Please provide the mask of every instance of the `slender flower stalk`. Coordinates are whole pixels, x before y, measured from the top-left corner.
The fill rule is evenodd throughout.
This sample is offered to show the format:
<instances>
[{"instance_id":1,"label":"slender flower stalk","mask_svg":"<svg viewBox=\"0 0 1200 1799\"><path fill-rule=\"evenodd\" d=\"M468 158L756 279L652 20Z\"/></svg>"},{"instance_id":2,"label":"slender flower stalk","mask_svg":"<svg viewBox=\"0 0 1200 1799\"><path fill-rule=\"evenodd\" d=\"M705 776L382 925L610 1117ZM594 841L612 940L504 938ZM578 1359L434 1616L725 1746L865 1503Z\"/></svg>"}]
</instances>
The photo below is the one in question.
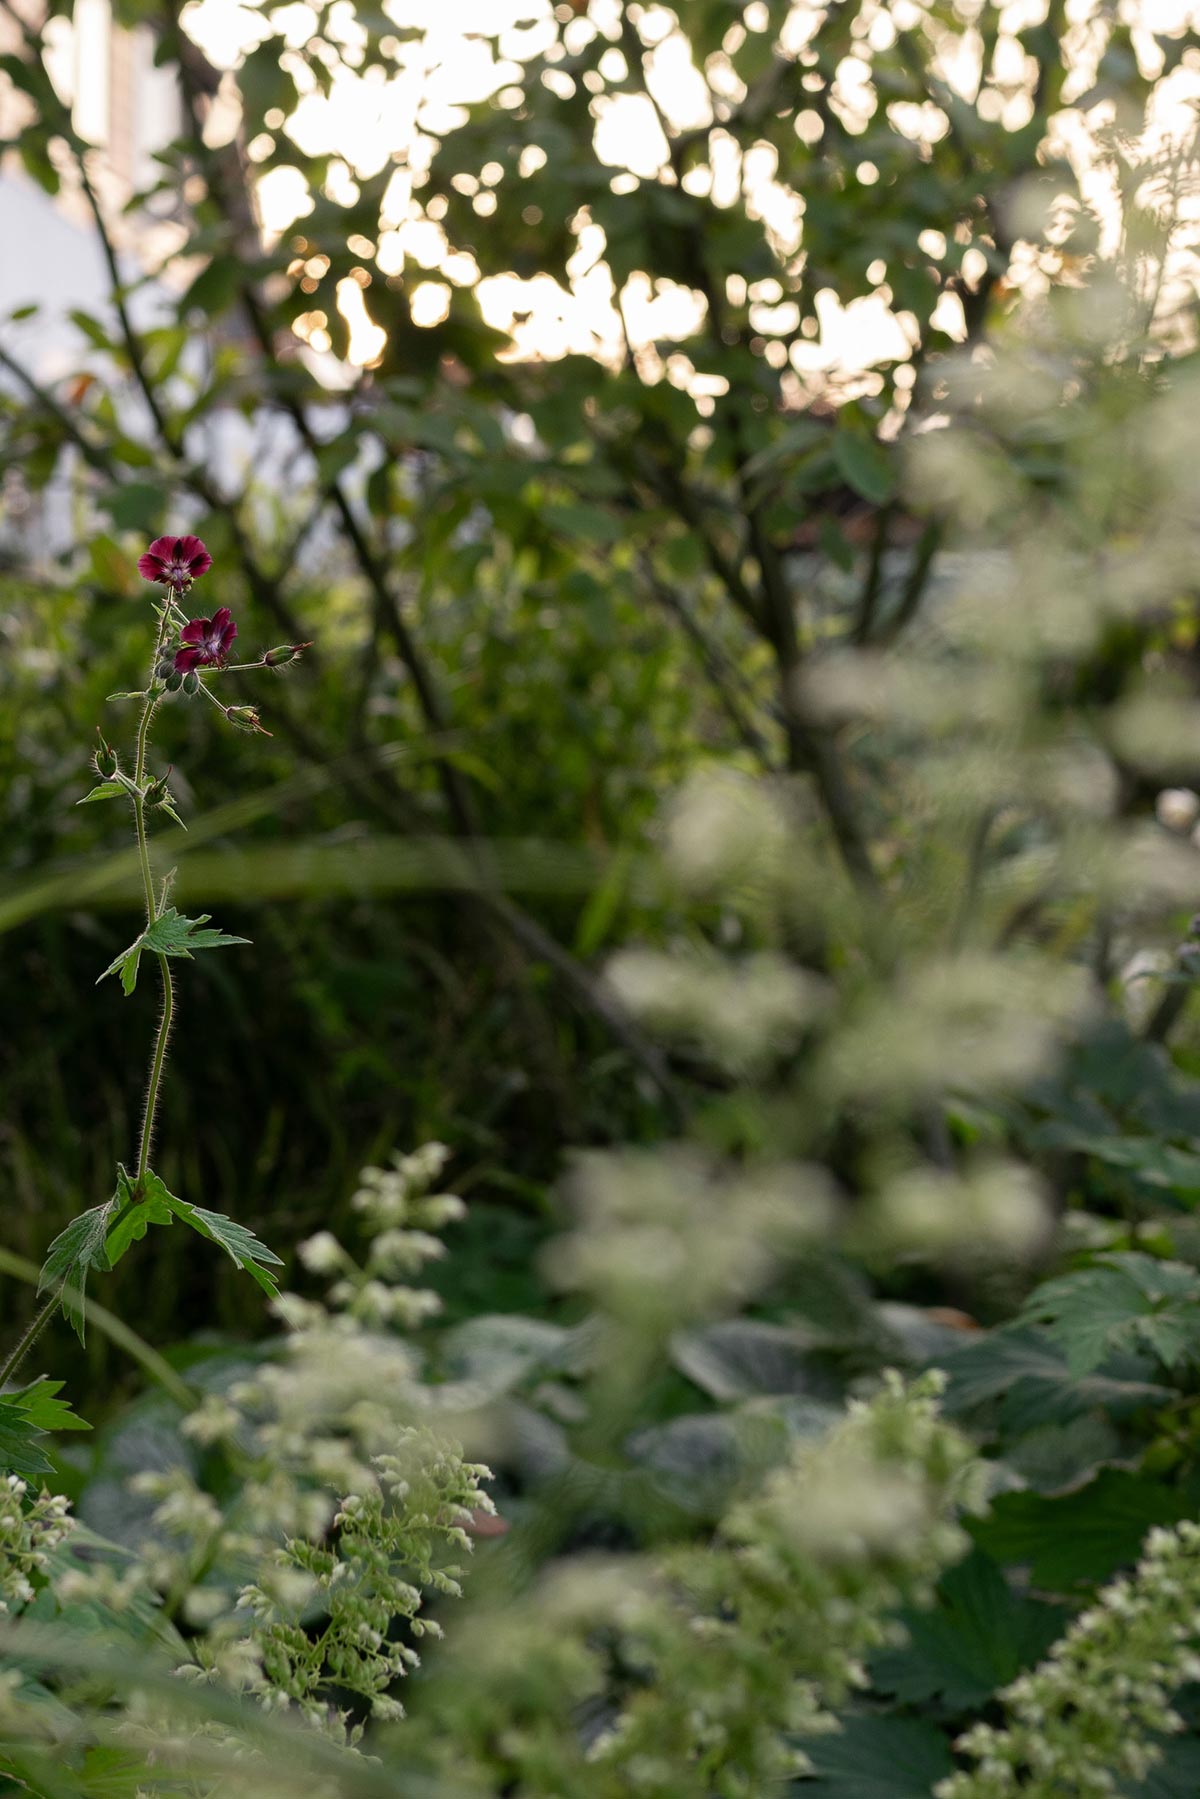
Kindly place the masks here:
<instances>
[{"instance_id":1,"label":"slender flower stalk","mask_svg":"<svg viewBox=\"0 0 1200 1799\"><path fill-rule=\"evenodd\" d=\"M59 1302L57 1295L52 1295L34 1315L29 1324L0 1368L0 1391L4 1388L23 1359L41 1334Z\"/></svg>"},{"instance_id":2,"label":"slender flower stalk","mask_svg":"<svg viewBox=\"0 0 1200 1799\"><path fill-rule=\"evenodd\" d=\"M155 673L161 656L163 639L173 603L181 603L183 588L172 588L164 608L155 649L151 678L138 729L133 802L139 856L144 888L147 930L153 925L158 915L145 819L146 803L146 757L150 727L158 702ZM174 988L167 954L159 952L157 956L162 986L162 1005L146 1094L134 1187L135 1198L141 1199L148 1167L166 1050L174 1015Z\"/></svg>"}]
</instances>

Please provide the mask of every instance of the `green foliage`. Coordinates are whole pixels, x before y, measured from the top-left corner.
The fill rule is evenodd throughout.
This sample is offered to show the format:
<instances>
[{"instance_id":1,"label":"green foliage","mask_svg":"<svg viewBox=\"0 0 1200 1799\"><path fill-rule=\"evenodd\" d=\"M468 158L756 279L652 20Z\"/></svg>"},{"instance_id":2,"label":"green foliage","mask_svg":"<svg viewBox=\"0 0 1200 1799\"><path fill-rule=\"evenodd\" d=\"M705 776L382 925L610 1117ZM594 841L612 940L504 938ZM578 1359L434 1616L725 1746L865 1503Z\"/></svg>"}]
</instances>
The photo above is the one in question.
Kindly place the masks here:
<instances>
[{"instance_id":1,"label":"green foliage","mask_svg":"<svg viewBox=\"0 0 1200 1799\"><path fill-rule=\"evenodd\" d=\"M1060 1633L1067 1615L1064 1609L1014 1592L999 1565L977 1549L940 1579L935 1604L927 1611L904 1615L907 1640L903 1647L881 1653L872 1663L872 1685L908 1707L931 1702L958 1717L986 1707L996 1689L1008 1685L1019 1672L1040 1660Z\"/></svg>"},{"instance_id":2,"label":"green foliage","mask_svg":"<svg viewBox=\"0 0 1200 1799\"><path fill-rule=\"evenodd\" d=\"M934 1784L953 1771L953 1762L944 1736L931 1724L916 1719L865 1714L852 1714L837 1735L814 1747L811 1757L816 1778L814 1790L844 1799L926 1799Z\"/></svg>"},{"instance_id":3,"label":"green foliage","mask_svg":"<svg viewBox=\"0 0 1200 1799\"><path fill-rule=\"evenodd\" d=\"M112 781L105 781L93 789L76 803L82 805L125 795L127 791L121 783Z\"/></svg>"},{"instance_id":4,"label":"green foliage","mask_svg":"<svg viewBox=\"0 0 1200 1799\"><path fill-rule=\"evenodd\" d=\"M128 948L115 957L98 979L119 971L123 990L128 997L135 990L142 951L147 950L155 954L191 960L193 951L249 943L249 939L206 927L210 915L204 913L193 919L182 915L171 905L157 915Z\"/></svg>"},{"instance_id":5,"label":"green foliage","mask_svg":"<svg viewBox=\"0 0 1200 1799\"><path fill-rule=\"evenodd\" d=\"M135 1208L128 1175L122 1169L112 1200L79 1215L51 1243L40 1273L38 1291L57 1295L64 1315L72 1325L82 1344L85 1340L84 1300L88 1275L92 1269L107 1271L113 1264L108 1242L109 1232L128 1221L127 1229L122 1229L122 1247L127 1247L132 1235L144 1235L151 1218Z\"/></svg>"},{"instance_id":6,"label":"green foliage","mask_svg":"<svg viewBox=\"0 0 1200 1799\"><path fill-rule=\"evenodd\" d=\"M0 1470L20 1476L33 1476L50 1473L52 1465L46 1453L46 1436L54 1430L87 1430L92 1427L73 1412L69 1403L56 1397L65 1383L42 1377L25 1387L4 1396L0 1401Z\"/></svg>"},{"instance_id":7,"label":"green foliage","mask_svg":"<svg viewBox=\"0 0 1200 1799\"><path fill-rule=\"evenodd\" d=\"M110 1272L133 1242L143 1239L151 1225L170 1225L177 1217L200 1235L225 1250L238 1268L245 1269L270 1298L279 1290L268 1265L282 1265L281 1260L241 1223L176 1198L152 1169L137 1181L119 1164L117 1187L111 1200L78 1216L51 1244L41 1270L38 1289L59 1297L64 1316L71 1322L82 1344L85 1339L85 1292L89 1271Z\"/></svg>"},{"instance_id":8,"label":"green foliage","mask_svg":"<svg viewBox=\"0 0 1200 1799\"><path fill-rule=\"evenodd\" d=\"M1065 1493L1048 1497L1028 1490L998 1495L986 1522L977 1527L977 1539L996 1560L1028 1567L1031 1579L1041 1589L1062 1593L1081 1586L1093 1587L1133 1560L1149 1527L1174 1524L1195 1510L1196 1491L1169 1486L1147 1475L1116 1468L1104 1468L1088 1483Z\"/></svg>"},{"instance_id":9,"label":"green foliage","mask_svg":"<svg viewBox=\"0 0 1200 1799\"><path fill-rule=\"evenodd\" d=\"M1075 1377L1089 1374L1117 1352L1147 1350L1169 1370L1200 1353L1200 1275L1191 1267L1131 1252L1100 1257L1094 1264L1042 1284L1026 1303L1023 1315L1032 1322L1045 1324L1066 1355L1068 1370Z\"/></svg>"},{"instance_id":10,"label":"green foliage","mask_svg":"<svg viewBox=\"0 0 1200 1799\"><path fill-rule=\"evenodd\" d=\"M161 1181L150 1171L145 1178L143 1205L156 1209L154 1222L168 1222L177 1217L201 1236L225 1250L237 1267L248 1273L270 1299L278 1293L277 1283L270 1272L270 1265L282 1266L282 1259L269 1249L247 1228L233 1219L192 1205L167 1192ZM159 1207L165 1210L166 1217L156 1215Z\"/></svg>"}]
</instances>

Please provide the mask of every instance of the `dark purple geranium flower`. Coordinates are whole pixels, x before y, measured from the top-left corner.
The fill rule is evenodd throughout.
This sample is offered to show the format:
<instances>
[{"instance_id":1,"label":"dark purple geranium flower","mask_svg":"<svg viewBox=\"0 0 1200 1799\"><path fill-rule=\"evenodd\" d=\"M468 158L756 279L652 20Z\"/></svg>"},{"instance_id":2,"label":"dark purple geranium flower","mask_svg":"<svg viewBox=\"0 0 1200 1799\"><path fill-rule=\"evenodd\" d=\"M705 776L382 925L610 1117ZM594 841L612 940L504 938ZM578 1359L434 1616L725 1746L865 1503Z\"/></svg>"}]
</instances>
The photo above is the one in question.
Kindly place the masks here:
<instances>
[{"instance_id":1,"label":"dark purple geranium flower","mask_svg":"<svg viewBox=\"0 0 1200 1799\"><path fill-rule=\"evenodd\" d=\"M138 572L149 581L166 584L179 589L185 588L212 567L212 559L202 541L193 535L178 537L159 537L138 560Z\"/></svg>"},{"instance_id":2,"label":"dark purple geranium flower","mask_svg":"<svg viewBox=\"0 0 1200 1799\"><path fill-rule=\"evenodd\" d=\"M193 619L182 628L180 635L181 646L173 658L176 672L186 674L199 667L210 666L220 667L224 665L233 642L237 635L237 626L232 620L229 608L217 609L212 618Z\"/></svg>"}]
</instances>

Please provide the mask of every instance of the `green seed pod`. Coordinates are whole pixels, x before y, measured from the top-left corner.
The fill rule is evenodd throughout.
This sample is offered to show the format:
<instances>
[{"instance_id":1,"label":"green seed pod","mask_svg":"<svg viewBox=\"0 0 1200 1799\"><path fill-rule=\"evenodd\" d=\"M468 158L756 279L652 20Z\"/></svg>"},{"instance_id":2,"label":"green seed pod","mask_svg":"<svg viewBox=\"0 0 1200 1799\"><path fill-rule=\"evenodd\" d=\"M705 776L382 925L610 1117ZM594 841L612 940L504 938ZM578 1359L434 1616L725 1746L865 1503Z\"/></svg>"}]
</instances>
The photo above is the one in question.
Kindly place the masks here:
<instances>
[{"instance_id":1,"label":"green seed pod","mask_svg":"<svg viewBox=\"0 0 1200 1799\"><path fill-rule=\"evenodd\" d=\"M270 735L261 724L257 710L249 706L235 706L225 708L226 719L237 729L250 733Z\"/></svg>"},{"instance_id":2,"label":"green seed pod","mask_svg":"<svg viewBox=\"0 0 1200 1799\"><path fill-rule=\"evenodd\" d=\"M98 774L103 778L110 778L118 772L119 762L116 751L107 742L98 728L97 732L98 742L93 757L93 764Z\"/></svg>"},{"instance_id":3,"label":"green seed pod","mask_svg":"<svg viewBox=\"0 0 1200 1799\"><path fill-rule=\"evenodd\" d=\"M269 667L282 666L299 658L307 648L311 647L310 642L277 646L265 652L262 658L263 665Z\"/></svg>"}]
</instances>

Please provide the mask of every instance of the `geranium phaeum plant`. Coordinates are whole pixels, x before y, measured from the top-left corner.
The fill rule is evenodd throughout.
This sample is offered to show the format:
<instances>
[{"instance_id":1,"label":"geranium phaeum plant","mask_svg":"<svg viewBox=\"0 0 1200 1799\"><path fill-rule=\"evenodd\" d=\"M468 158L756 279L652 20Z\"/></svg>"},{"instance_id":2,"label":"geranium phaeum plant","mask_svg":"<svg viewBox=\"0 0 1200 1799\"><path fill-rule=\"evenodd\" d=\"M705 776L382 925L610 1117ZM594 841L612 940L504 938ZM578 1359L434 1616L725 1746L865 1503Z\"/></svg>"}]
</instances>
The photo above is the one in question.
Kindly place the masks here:
<instances>
[{"instance_id":1,"label":"geranium phaeum plant","mask_svg":"<svg viewBox=\"0 0 1200 1799\"><path fill-rule=\"evenodd\" d=\"M83 1339L85 1320L84 1291L90 1270L108 1270L150 1226L180 1221L221 1247L273 1297L277 1288L269 1268L280 1260L240 1223L175 1198L150 1165L166 1049L176 1010L172 960L193 958L194 952L247 942L210 926L207 914L187 918L169 902L173 872L156 889L150 859L147 826L159 811L181 825L165 774L153 775L148 766L150 730L159 706L170 699L204 695L236 729L263 732L255 707L225 704L214 689L220 677L232 672L281 666L299 656L308 644L278 645L252 661L231 665L228 658L238 633L228 606L215 609L211 616L191 616L184 603L194 583L212 569L212 558L198 536L157 538L138 561L139 573L164 590L154 605L155 628L148 686L136 693L111 696L141 703L130 769L101 733L92 762L100 781L79 803L124 799L132 808L146 919L135 940L112 961L99 978L118 973L125 995L133 993L144 958L157 961L163 1003L152 1051L140 1132L132 1167L119 1164L113 1198L76 1218L50 1246L38 1285L46 1300L0 1367L2 1390L58 1305ZM51 1406L57 1384L40 1380L0 1399L4 1424L17 1439L36 1440Z\"/></svg>"}]
</instances>

